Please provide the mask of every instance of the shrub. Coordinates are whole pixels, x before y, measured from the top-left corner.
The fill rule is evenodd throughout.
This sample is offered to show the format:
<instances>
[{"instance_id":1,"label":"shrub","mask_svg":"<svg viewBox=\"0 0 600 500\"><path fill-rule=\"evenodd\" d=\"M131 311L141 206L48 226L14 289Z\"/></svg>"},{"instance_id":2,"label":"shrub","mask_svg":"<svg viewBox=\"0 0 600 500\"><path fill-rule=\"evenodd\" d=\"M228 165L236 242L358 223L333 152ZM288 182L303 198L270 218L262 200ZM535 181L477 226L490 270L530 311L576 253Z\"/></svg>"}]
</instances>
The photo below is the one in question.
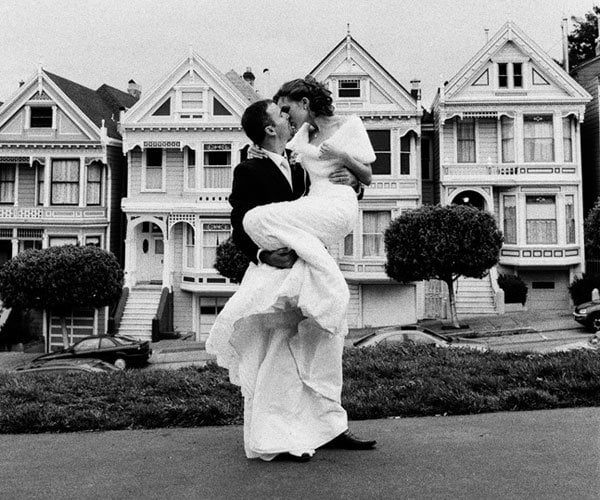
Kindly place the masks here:
<instances>
[{"instance_id":1,"label":"shrub","mask_svg":"<svg viewBox=\"0 0 600 500\"><path fill-rule=\"evenodd\" d=\"M216 256L215 269L223 276L230 279L235 283L240 283L250 262L246 255L238 249L231 237L217 247Z\"/></svg>"},{"instance_id":2,"label":"shrub","mask_svg":"<svg viewBox=\"0 0 600 500\"><path fill-rule=\"evenodd\" d=\"M498 278L498 286L504 291L505 297L505 303L512 303L510 304L520 303L524 305L526 301L528 291L527 286L519 276L508 274L500 274Z\"/></svg>"},{"instance_id":3,"label":"shrub","mask_svg":"<svg viewBox=\"0 0 600 500\"><path fill-rule=\"evenodd\" d=\"M586 275L585 273L580 277L576 277L570 285L569 288L569 292L572 300L575 305L590 301L593 289L597 287L600 291L600 275L597 274L593 275Z\"/></svg>"}]
</instances>

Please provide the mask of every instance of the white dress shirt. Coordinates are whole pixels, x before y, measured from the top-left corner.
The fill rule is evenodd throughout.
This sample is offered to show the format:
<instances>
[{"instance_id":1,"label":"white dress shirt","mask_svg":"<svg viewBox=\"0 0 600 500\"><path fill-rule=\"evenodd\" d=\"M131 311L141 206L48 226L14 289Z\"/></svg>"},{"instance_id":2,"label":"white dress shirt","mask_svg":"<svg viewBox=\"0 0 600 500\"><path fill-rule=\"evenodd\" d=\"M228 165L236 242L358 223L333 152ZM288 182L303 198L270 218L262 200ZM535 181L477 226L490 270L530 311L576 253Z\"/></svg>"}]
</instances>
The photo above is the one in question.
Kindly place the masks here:
<instances>
[{"instance_id":1,"label":"white dress shirt","mask_svg":"<svg viewBox=\"0 0 600 500\"><path fill-rule=\"evenodd\" d=\"M286 157L273 152L272 151L264 150L268 156L282 172L287 180L291 188L293 189L291 170L288 160Z\"/></svg>"}]
</instances>

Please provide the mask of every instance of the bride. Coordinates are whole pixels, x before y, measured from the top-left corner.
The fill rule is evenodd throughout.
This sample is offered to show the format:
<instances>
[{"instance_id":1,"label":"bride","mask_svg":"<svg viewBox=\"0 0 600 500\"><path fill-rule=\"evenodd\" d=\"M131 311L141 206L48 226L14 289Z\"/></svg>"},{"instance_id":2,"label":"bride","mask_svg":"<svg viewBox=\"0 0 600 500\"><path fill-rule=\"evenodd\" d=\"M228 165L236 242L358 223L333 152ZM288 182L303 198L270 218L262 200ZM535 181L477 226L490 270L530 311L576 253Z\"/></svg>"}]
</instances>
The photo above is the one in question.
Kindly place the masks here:
<instances>
[{"instance_id":1,"label":"bride","mask_svg":"<svg viewBox=\"0 0 600 500\"><path fill-rule=\"evenodd\" d=\"M335 116L330 93L323 84L309 77L284 83L273 99L297 131L288 145L310 176L310 189L307 196L295 200L257 206L246 213L243 219L243 229L259 248L269 253L285 247L293 249L298 258L289 269L280 269L264 264L250 265L238 290L228 302L216 320L207 342L207 351L216 354L218 363L229 369L231 381L241 386L245 401L244 426L246 453L249 458L259 457L268 460L281 453L312 456L314 450L347 432L347 415L341 404L343 337L347 334L346 315L349 299L348 287L339 267L326 248L337 244L354 228L358 212L357 195L350 186L331 182L330 175L344 165L363 183L368 185L372 179L370 165L376 158L361 118Z\"/></svg>"}]
</instances>

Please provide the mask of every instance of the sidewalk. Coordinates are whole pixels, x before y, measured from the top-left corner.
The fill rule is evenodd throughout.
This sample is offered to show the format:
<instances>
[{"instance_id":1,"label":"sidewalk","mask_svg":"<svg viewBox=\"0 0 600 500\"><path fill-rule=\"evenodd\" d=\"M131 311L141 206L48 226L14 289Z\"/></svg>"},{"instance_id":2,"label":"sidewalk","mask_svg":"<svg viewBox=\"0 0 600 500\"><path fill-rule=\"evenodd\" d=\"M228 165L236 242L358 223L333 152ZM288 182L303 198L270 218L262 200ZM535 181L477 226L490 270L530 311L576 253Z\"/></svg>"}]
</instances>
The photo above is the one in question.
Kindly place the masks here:
<instances>
[{"instance_id":1,"label":"sidewalk","mask_svg":"<svg viewBox=\"0 0 600 500\"><path fill-rule=\"evenodd\" d=\"M240 426L34 435L0 435L0 498L55 499L162 499L166 498L187 499L311 499L315 498L338 499L447 499L562 498L596 499L600 491L598 429L600 425L600 407L546 411L500 413L465 416L409 418L350 422L350 428L359 435L378 439L378 449L371 451L320 450L309 463L248 461L243 455L242 430Z\"/></svg>"}]
</instances>

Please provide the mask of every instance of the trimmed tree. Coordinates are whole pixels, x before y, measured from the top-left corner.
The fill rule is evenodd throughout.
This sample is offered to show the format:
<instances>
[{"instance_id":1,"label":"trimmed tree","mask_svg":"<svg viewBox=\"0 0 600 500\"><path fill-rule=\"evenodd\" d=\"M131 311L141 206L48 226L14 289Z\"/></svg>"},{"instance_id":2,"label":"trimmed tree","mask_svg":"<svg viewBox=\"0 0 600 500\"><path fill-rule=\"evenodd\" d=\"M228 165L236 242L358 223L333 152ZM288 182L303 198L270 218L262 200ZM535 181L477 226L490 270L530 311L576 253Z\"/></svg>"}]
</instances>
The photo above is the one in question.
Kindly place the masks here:
<instances>
[{"instance_id":1,"label":"trimmed tree","mask_svg":"<svg viewBox=\"0 0 600 500\"><path fill-rule=\"evenodd\" d=\"M84 247L67 245L39 250L30 250L19 254L7 262L0 270L0 295L7 307L17 306L23 309L49 310L60 317L63 343L66 348L69 344L65 316L75 308L82 307L100 308L111 304L119 299L123 284L123 272L114 255L97 247L89 246Z\"/></svg>"},{"instance_id":2,"label":"trimmed tree","mask_svg":"<svg viewBox=\"0 0 600 500\"><path fill-rule=\"evenodd\" d=\"M448 287L452 323L456 329L460 327L457 316L454 283L460 276L482 278L498 261L503 238L493 216L487 212L465 205L437 206L426 205L417 209L409 211L392 221L385 233L385 245L387 257L386 270L388 276L399 282L433 279L443 280Z\"/></svg>"},{"instance_id":3,"label":"trimmed tree","mask_svg":"<svg viewBox=\"0 0 600 500\"><path fill-rule=\"evenodd\" d=\"M233 283L240 283L250 262L247 256L242 252L238 248L230 237L217 247L216 254L215 269L223 276L230 279Z\"/></svg>"}]
</instances>

